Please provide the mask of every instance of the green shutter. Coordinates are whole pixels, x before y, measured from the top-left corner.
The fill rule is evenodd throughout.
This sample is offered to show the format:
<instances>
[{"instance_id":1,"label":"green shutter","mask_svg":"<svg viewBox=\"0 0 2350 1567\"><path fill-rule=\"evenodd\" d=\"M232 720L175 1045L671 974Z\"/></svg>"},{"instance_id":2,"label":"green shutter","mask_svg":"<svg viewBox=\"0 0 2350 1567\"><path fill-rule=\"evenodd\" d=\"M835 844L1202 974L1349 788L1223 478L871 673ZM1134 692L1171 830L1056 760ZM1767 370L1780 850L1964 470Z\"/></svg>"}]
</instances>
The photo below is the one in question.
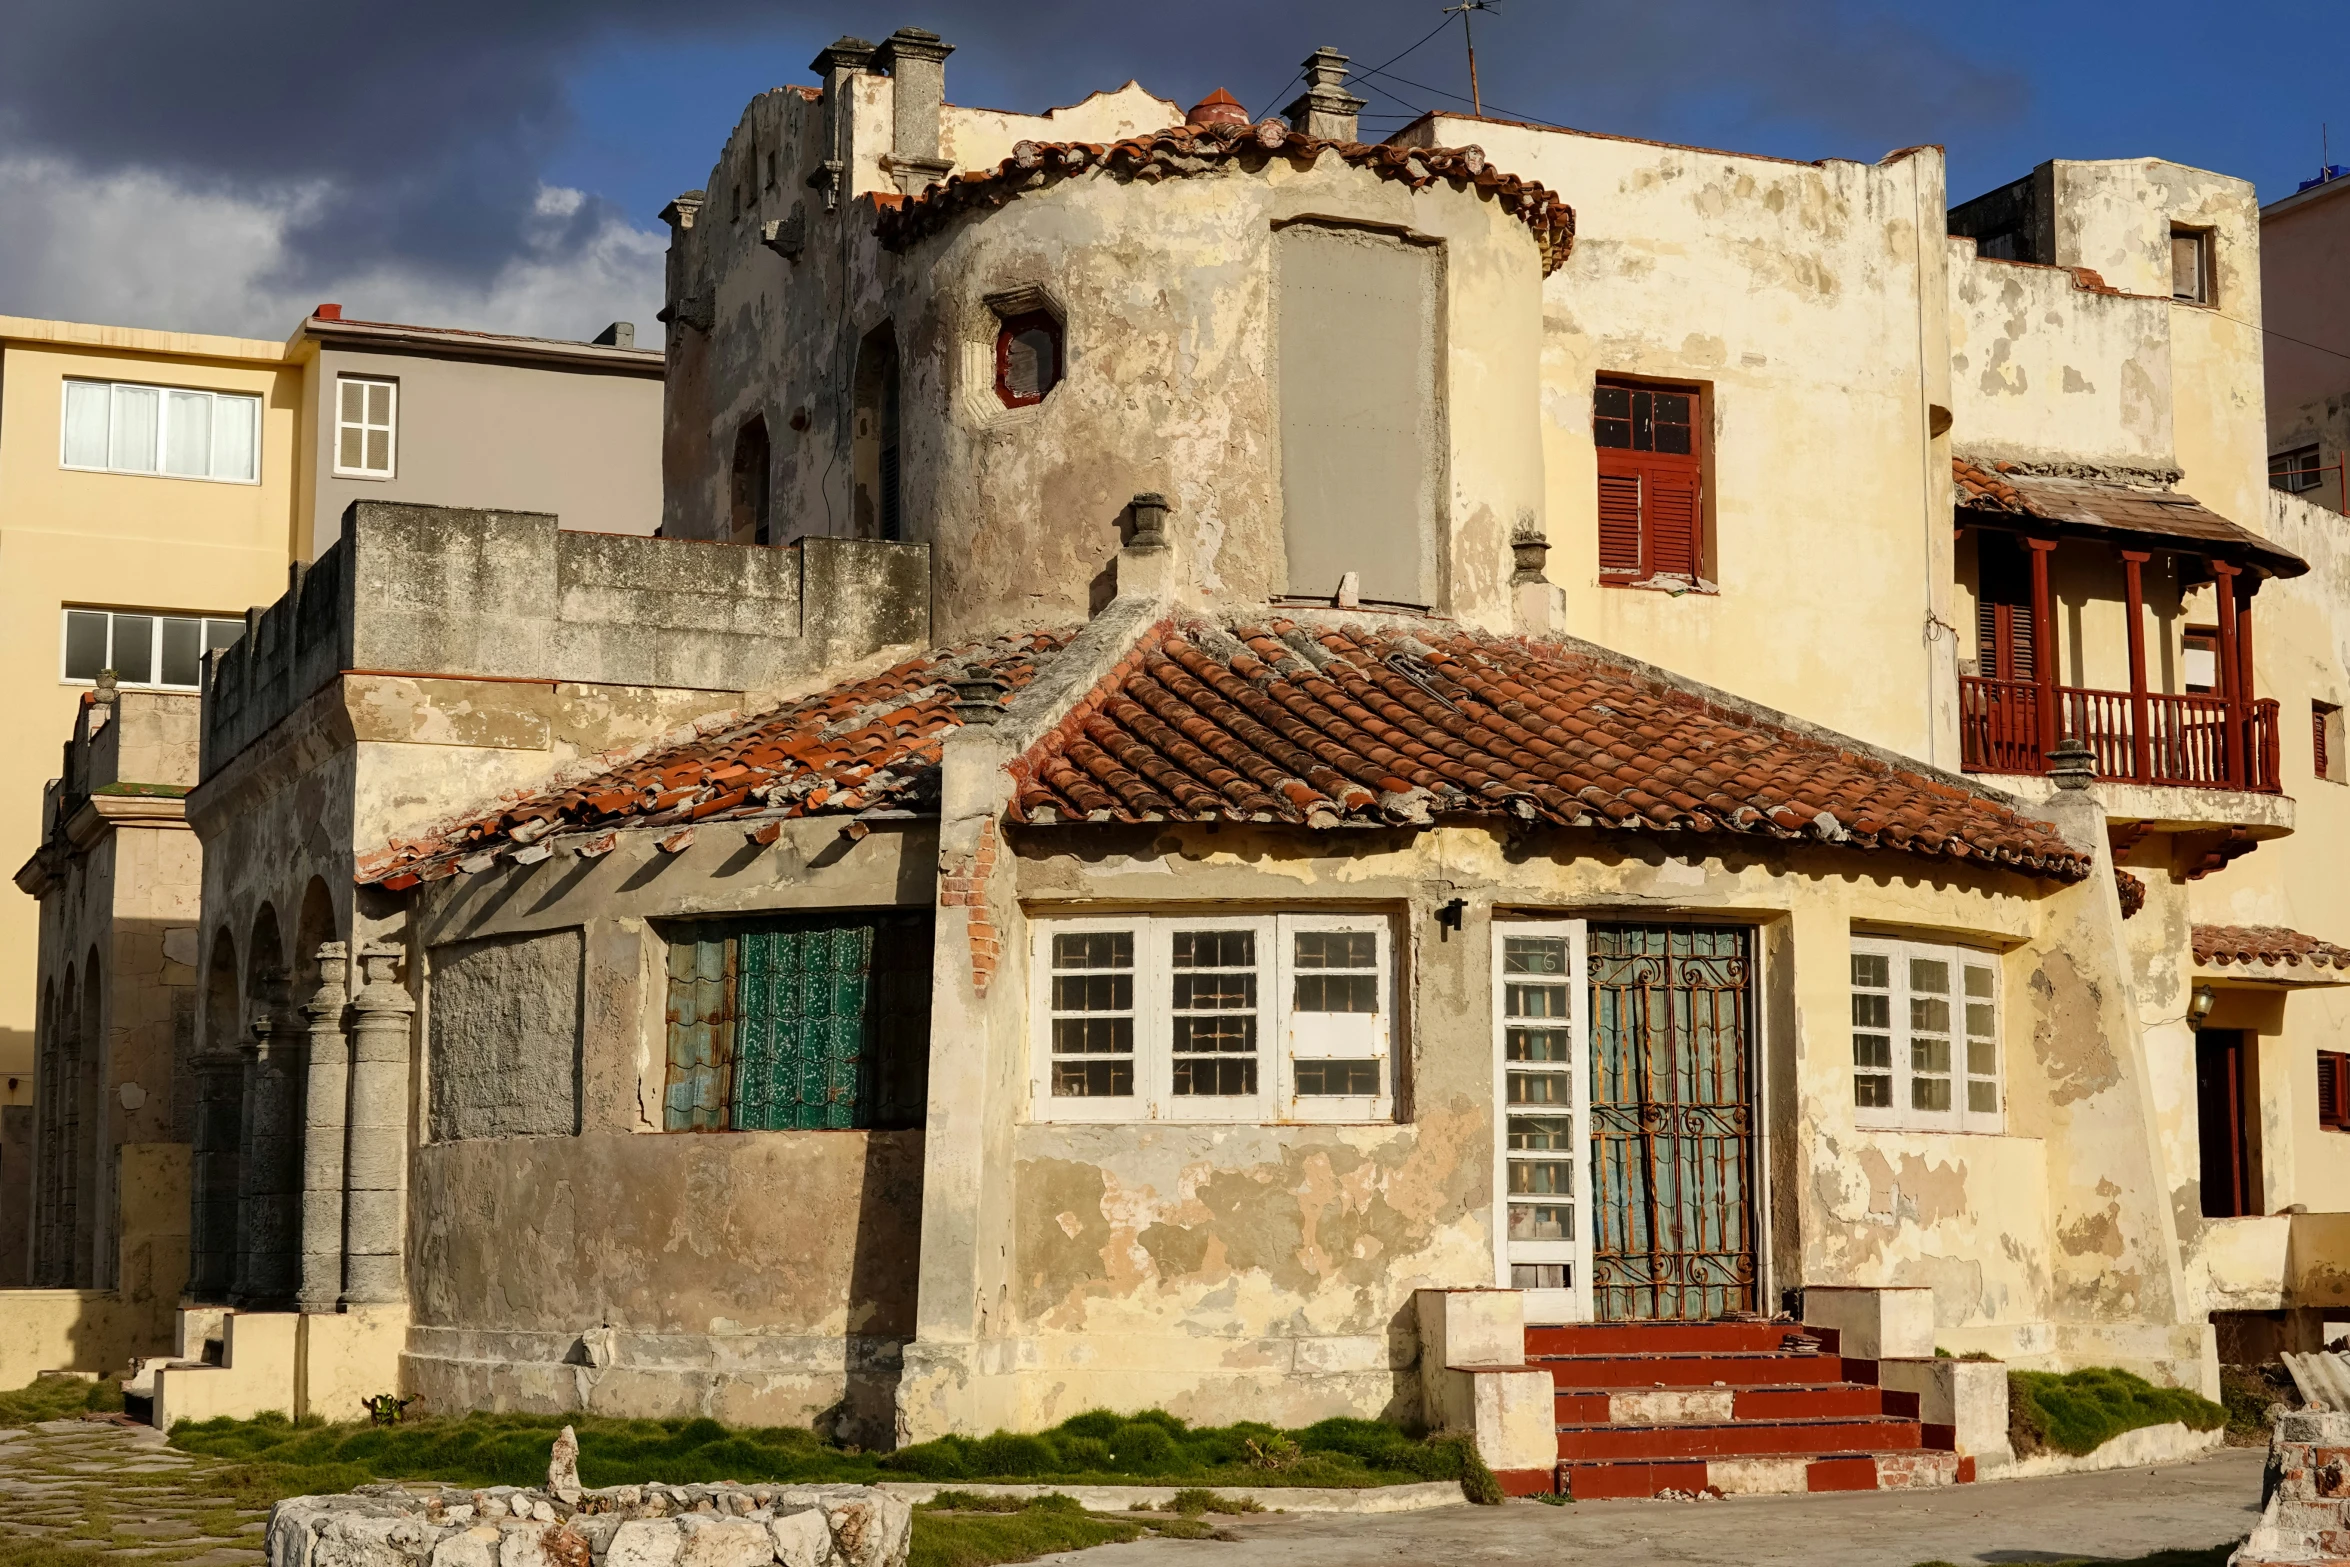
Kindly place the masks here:
<instances>
[{"instance_id":1,"label":"green shutter","mask_svg":"<svg viewBox=\"0 0 2350 1567\"><path fill-rule=\"evenodd\" d=\"M870 919L745 931L742 936L741 1043L736 1062L734 1123L742 1129L841 1129L870 1124L867 1036L869 979L874 927Z\"/></svg>"}]
</instances>

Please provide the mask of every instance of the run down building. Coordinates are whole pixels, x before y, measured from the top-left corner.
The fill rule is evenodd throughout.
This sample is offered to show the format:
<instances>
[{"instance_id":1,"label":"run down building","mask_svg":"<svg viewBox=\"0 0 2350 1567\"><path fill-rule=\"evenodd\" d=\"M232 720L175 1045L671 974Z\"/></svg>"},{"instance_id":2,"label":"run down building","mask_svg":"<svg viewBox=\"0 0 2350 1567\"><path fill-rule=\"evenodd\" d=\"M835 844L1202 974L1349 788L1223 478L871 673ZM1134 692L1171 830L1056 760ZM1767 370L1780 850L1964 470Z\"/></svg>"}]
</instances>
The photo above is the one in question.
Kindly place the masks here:
<instances>
[{"instance_id":1,"label":"run down building","mask_svg":"<svg viewBox=\"0 0 2350 1567\"><path fill-rule=\"evenodd\" d=\"M665 538L580 539L541 519L357 506L338 545L211 670L190 820L205 845L192 1290L180 1350L217 1335L226 1365L163 1369L157 1414L316 1408L397 1383L431 1403L819 1422L865 1442L1046 1425L1093 1406L1298 1423L1338 1412L1466 1423L1518 1487L1803 1489L1950 1481L2005 1459L2002 1378L1932 1357L1981 1350L2022 1366L2114 1365L2213 1391L2217 1334L2303 1340L2350 1296L2338 991L2343 550L2299 502L2264 489L2255 213L2246 183L2156 161L2059 165L1947 215L1938 148L1815 165L1448 116L1364 146L1331 54L1283 123L1125 89L1037 117L945 105L942 42L907 31L824 51L820 84L755 99L702 190L671 205ZM1788 1310L1841 1357L1774 1394L1718 1384L1650 1399L1660 1351L1779 1350ZM2176 234L2196 235L2206 298L2170 288Z\"/></svg>"}]
</instances>

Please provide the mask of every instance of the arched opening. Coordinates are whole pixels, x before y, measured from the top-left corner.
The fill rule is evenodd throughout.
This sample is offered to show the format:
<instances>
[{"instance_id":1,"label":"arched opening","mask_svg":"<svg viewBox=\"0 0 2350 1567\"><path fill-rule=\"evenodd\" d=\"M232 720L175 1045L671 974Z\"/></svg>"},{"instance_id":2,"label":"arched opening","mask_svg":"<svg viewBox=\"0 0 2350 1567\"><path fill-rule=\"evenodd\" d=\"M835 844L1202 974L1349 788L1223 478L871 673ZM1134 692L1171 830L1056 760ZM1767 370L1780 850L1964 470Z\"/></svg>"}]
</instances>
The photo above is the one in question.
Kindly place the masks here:
<instances>
[{"instance_id":1,"label":"arched opening","mask_svg":"<svg viewBox=\"0 0 2350 1567\"><path fill-rule=\"evenodd\" d=\"M860 348L855 384L852 428L855 495L852 516L854 536L896 541L907 537L902 489L900 363L891 327L886 323L867 336Z\"/></svg>"},{"instance_id":2,"label":"arched opening","mask_svg":"<svg viewBox=\"0 0 2350 1567\"><path fill-rule=\"evenodd\" d=\"M771 469L769 437L763 415L755 415L739 429L734 446L731 477L731 540L737 544L768 545L774 543L771 515Z\"/></svg>"},{"instance_id":3,"label":"arched opening","mask_svg":"<svg viewBox=\"0 0 2350 1567\"><path fill-rule=\"evenodd\" d=\"M30 1281L36 1287L61 1287L65 1282L65 1255L60 1226L69 1221L64 1206L66 1187L62 1172L70 1165L70 1129L66 1108L73 1098L67 1088L72 1072L70 1041L72 1002L76 981L75 969L69 964L63 979L63 996L54 981L43 997L36 1106L37 1135L34 1195L35 1204Z\"/></svg>"},{"instance_id":4,"label":"arched opening","mask_svg":"<svg viewBox=\"0 0 2350 1567\"><path fill-rule=\"evenodd\" d=\"M317 986L319 974L319 948L337 939L338 922L331 895L323 879L314 876L304 891L290 968L295 982L293 1001L298 1005L306 1001Z\"/></svg>"},{"instance_id":5,"label":"arched opening","mask_svg":"<svg viewBox=\"0 0 2350 1567\"><path fill-rule=\"evenodd\" d=\"M232 938L225 930L214 934L206 974L195 1063L195 1121L191 1179L190 1294L199 1301L225 1300L233 1271L241 1116L241 1064L236 1048L240 1034L239 967Z\"/></svg>"},{"instance_id":6,"label":"arched opening","mask_svg":"<svg viewBox=\"0 0 2350 1567\"><path fill-rule=\"evenodd\" d=\"M73 1282L83 1287L109 1288L116 1284L111 1245L115 1227L112 1221L113 1175L104 1078L107 1074L106 1015L100 955L93 945L83 963L79 1029L80 1069L75 1084L80 1132L75 1148L76 1163L73 1173L76 1220L72 1238Z\"/></svg>"}]
</instances>

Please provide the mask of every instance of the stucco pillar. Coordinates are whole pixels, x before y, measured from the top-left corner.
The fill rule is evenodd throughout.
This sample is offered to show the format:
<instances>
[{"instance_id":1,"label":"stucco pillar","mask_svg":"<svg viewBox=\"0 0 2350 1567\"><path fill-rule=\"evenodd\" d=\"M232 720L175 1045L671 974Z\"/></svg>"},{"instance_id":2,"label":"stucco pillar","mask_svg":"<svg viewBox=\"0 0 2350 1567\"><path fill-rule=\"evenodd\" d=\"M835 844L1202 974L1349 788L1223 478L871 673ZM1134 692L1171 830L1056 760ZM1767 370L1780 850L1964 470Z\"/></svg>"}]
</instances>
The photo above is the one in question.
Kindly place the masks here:
<instances>
[{"instance_id":1,"label":"stucco pillar","mask_svg":"<svg viewBox=\"0 0 2350 1567\"><path fill-rule=\"evenodd\" d=\"M1300 68L1306 84L1306 91L1281 111L1295 132L1322 139L1349 143L1359 141L1359 116L1366 102L1345 90L1349 57L1325 45L1308 56Z\"/></svg>"},{"instance_id":2,"label":"stucco pillar","mask_svg":"<svg viewBox=\"0 0 2350 1567\"><path fill-rule=\"evenodd\" d=\"M191 1250L188 1294L199 1301L224 1301L233 1285L238 1244L239 1170L243 1113L243 1062L237 1048L217 1041L192 1060L196 1086L195 1138L191 1184Z\"/></svg>"},{"instance_id":3,"label":"stucco pillar","mask_svg":"<svg viewBox=\"0 0 2350 1567\"><path fill-rule=\"evenodd\" d=\"M300 1213L301 1256L299 1301L303 1312L334 1312L342 1294L345 1152L350 1054L343 1016L348 1003L347 944L331 941L317 950L321 984L303 1008L308 1018L308 1049L303 1098L303 1147Z\"/></svg>"},{"instance_id":4,"label":"stucco pillar","mask_svg":"<svg viewBox=\"0 0 2350 1567\"><path fill-rule=\"evenodd\" d=\"M284 976L275 975L265 982L244 1053L244 1109L239 1191L239 1260L231 1299L240 1306L274 1308L291 1301L297 1289L296 1184L300 1155L297 1097L306 1040L284 1011Z\"/></svg>"},{"instance_id":5,"label":"stucco pillar","mask_svg":"<svg viewBox=\"0 0 2350 1567\"><path fill-rule=\"evenodd\" d=\"M396 943L366 943L359 952L361 987L352 998L351 1055L345 1195L344 1301L350 1305L396 1303L405 1299L402 1259L404 1184L408 1146L410 1021L416 1005L396 977L404 952Z\"/></svg>"},{"instance_id":6,"label":"stucco pillar","mask_svg":"<svg viewBox=\"0 0 2350 1567\"><path fill-rule=\"evenodd\" d=\"M874 54L874 64L892 76L892 145L885 164L903 194L914 195L952 172L952 162L941 156L940 138L944 93L944 61L954 48L926 30L906 26L895 31Z\"/></svg>"}]
</instances>

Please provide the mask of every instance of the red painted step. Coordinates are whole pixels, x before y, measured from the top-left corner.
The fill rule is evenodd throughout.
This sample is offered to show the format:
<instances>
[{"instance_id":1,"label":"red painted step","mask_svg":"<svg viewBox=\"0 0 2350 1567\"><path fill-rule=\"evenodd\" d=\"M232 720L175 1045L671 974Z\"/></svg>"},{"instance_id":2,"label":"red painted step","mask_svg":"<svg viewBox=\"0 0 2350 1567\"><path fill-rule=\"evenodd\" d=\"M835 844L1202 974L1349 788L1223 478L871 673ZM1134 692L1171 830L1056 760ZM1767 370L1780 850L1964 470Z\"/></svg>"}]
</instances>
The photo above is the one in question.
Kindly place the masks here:
<instances>
[{"instance_id":1,"label":"red painted step","mask_svg":"<svg viewBox=\"0 0 2350 1567\"><path fill-rule=\"evenodd\" d=\"M1562 1425L1558 1433L1558 1449L1561 1460L1709 1458L1763 1454L1884 1452L1921 1449L1922 1435L1917 1422L1889 1417L1851 1419L1734 1421L1727 1424L1619 1425Z\"/></svg>"},{"instance_id":2,"label":"red painted step","mask_svg":"<svg viewBox=\"0 0 2350 1567\"><path fill-rule=\"evenodd\" d=\"M1707 1323L1604 1323L1527 1327L1526 1347L1529 1358L1553 1355L1644 1355L1666 1353L1778 1353L1788 1336L1809 1331L1784 1323L1711 1322ZM1833 1338L1822 1342L1823 1353L1835 1349ZM1823 1337L1814 1330L1809 1336Z\"/></svg>"},{"instance_id":3,"label":"red painted step","mask_svg":"<svg viewBox=\"0 0 2350 1567\"><path fill-rule=\"evenodd\" d=\"M1601 1388L1704 1387L1718 1383L1735 1388L1782 1384L1864 1383L1873 1385L1877 1375L1874 1361L1848 1360L1829 1354L1806 1356L1751 1352L1731 1354L1583 1355L1528 1355L1526 1363L1551 1369L1555 1386L1563 1388Z\"/></svg>"}]
</instances>

